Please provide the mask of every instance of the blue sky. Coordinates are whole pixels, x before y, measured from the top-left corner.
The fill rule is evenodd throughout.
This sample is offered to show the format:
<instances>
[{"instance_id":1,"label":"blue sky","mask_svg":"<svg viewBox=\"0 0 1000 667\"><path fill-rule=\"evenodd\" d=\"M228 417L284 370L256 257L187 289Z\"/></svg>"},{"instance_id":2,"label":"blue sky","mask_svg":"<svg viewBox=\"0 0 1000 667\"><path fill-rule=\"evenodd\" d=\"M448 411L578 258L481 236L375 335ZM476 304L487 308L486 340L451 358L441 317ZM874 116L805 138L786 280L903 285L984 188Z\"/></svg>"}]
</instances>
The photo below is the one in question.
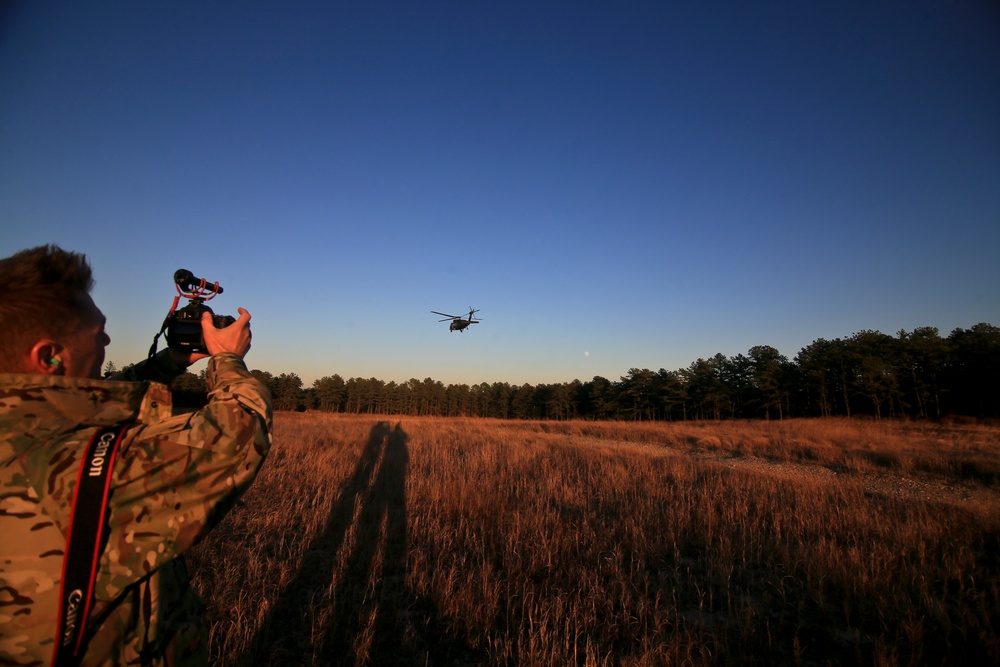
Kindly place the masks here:
<instances>
[{"instance_id":1,"label":"blue sky","mask_svg":"<svg viewBox=\"0 0 1000 667\"><path fill-rule=\"evenodd\" d=\"M326 374L403 381L428 377L448 383L545 383L621 377L632 367L677 370L702 357L743 353L756 344L772 345L790 358L816 339L935 325L942 333L1000 319L1000 17L995 2L979 1L691 3L643 2L53 2L5 2L0 13L0 252L53 242L88 254L96 271L95 299L109 318L109 358L120 366L143 357L173 298L172 272L181 267L223 284L225 292L210 304L225 315L242 305L254 315L250 368L299 374L307 386ZM429 311L458 314L475 306L484 322L459 335Z\"/></svg>"}]
</instances>

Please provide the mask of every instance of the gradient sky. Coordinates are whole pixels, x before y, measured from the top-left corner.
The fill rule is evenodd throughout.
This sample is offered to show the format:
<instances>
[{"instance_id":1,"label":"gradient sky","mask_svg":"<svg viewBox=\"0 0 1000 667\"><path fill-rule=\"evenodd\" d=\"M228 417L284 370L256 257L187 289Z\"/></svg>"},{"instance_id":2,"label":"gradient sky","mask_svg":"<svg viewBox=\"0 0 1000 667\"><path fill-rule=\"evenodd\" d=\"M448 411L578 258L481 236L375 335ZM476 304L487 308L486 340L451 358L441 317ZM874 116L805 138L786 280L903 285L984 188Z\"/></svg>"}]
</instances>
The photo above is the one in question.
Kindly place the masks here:
<instances>
[{"instance_id":1,"label":"gradient sky","mask_svg":"<svg viewBox=\"0 0 1000 667\"><path fill-rule=\"evenodd\" d=\"M95 300L109 318L109 358L119 366L143 358L175 294L171 274L180 267L221 283L226 292L210 303L218 313L252 312L254 341L247 365L274 373L295 372L308 385L326 374L403 381L550 383L625 376L631 367L675 370L720 352L730 357L766 343L792 359L806 344L871 329L890 334L927 325L949 331L1000 320L1000 18L991 0L672 3L666 2L56 2L27 0L0 4L0 255L48 242L88 254L96 273ZM484 321L462 334L450 332L430 310L459 314L472 306Z\"/></svg>"}]
</instances>

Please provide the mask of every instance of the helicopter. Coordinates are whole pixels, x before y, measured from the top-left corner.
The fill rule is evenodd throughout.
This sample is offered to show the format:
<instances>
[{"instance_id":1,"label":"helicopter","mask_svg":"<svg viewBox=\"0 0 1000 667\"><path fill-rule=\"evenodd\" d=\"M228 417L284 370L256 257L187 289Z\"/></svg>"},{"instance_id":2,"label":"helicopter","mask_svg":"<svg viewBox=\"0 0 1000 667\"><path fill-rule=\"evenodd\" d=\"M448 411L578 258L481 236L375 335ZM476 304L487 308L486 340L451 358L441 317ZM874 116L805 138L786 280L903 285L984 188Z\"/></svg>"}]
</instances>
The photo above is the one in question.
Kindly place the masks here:
<instances>
[{"instance_id":1,"label":"helicopter","mask_svg":"<svg viewBox=\"0 0 1000 667\"><path fill-rule=\"evenodd\" d=\"M434 314L441 315L446 319L438 320L441 322L451 320L449 331L462 331L472 324L480 323L480 320L473 318L474 313L479 311L470 307L469 316L454 316L436 311L430 311Z\"/></svg>"}]
</instances>

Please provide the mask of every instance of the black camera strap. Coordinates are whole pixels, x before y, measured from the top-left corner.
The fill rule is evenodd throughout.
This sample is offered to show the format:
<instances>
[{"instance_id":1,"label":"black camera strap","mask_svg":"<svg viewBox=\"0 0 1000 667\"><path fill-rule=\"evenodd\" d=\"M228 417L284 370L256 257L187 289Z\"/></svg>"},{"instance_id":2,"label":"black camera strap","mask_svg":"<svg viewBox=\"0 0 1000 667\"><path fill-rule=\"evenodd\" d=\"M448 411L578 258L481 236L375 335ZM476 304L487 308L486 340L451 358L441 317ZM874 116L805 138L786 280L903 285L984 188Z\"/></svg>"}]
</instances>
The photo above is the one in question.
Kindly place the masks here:
<instances>
[{"instance_id":1,"label":"black camera strap","mask_svg":"<svg viewBox=\"0 0 1000 667\"><path fill-rule=\"evenodd\" d=\"M157 351L158 341L159 337L166 331L171 320L177 308L180 297L178 294L174 299L170 309L163 323L159 332L155 334L151 347L148 354L148 358L154 357Z\"/></svg>"},{"instance_id":2,"label":"black camera strap","mask_svg":"<svg viewBox=\"0 0 1000 667\"><path fill-rule=\"evenodd\" d=\"M122 440L131 423L102 428L95 433L88 445L79 470L73 497L64 556L55 651L52 663L53 667L75 665L80 660L85 627L92 602L97 570L101 554L102 536L108 515L108 506L114 462Z\"/></svg>"}]
</instances>

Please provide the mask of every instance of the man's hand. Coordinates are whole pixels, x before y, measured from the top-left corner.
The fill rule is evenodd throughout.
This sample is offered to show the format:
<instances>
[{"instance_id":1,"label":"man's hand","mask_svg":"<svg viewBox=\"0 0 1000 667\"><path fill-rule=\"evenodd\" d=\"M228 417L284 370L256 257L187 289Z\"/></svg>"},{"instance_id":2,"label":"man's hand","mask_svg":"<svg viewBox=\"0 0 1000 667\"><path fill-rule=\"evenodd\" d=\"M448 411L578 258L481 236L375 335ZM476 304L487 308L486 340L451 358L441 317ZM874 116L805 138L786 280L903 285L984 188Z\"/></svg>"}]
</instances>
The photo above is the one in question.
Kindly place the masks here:
<instances>
[{"instance_id":1,"label":"man's hand","mask_svg":"<svg viewBox=\"0 0 1000 667\"><path fill-rule=\"evenodd\" d=\"M243 358L251 347L251 333L249 325L251 317L248 311L242 308L238 308L239 316L234 323L222 329L218 329L214 325L211 313L204 312L201 320L204 342L209 355L214 355L222 353L233 353Z\"/></svg>"}]
</instances>

